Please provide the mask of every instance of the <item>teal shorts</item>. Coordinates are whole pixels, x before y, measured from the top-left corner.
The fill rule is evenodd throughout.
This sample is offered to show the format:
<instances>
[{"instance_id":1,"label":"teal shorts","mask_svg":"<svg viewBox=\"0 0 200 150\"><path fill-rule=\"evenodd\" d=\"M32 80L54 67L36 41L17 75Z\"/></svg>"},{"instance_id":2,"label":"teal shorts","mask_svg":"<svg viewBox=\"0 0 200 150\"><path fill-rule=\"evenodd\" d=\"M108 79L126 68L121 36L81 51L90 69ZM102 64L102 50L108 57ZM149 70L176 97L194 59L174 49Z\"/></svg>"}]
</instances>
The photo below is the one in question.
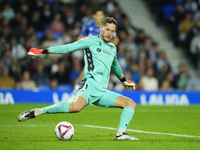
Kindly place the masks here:
<instances>
[{"instance_id":1,"label":"teal shorts","mask_svg":"<svg viewBox=\"0 0 200 150\"><path fill-rule=\"evenodd\" d=\"M114 92L106 90L98 83L96 81L94 78L89 78L82 80L78 92L76 96L77 97L81 96L82 97L86 100L87 104L85 105L87 106L91 104L92 104L103 107L115 107L115 101L117 97L121 96L121 94Z\"/></svg>"}]
</instances>

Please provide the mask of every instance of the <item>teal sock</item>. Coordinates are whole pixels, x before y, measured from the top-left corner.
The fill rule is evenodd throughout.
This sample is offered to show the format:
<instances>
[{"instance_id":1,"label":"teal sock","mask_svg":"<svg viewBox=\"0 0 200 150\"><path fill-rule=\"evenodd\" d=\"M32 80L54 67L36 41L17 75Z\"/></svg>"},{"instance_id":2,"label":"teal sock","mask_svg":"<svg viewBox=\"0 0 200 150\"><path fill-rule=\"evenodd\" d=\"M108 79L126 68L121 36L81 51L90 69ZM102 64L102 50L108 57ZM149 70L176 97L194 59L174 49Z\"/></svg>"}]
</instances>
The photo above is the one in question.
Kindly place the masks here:
<instances>
[{"instance_id":1,"label":"teal sock","mask_svg":"<svg viewBox=\"0 0 200 150\"><path fill-rule=\"evenodd\" d=\"M121 115L120 118L119 128L123 128L126 129L130 122L134 114L134 109L133 109L129 107L125 107L123 110Z\"/></svg>"},{"instance_id":2,"label":"teal sock","mask_svg":"<svg viewBox=\"0 0 200 150\"><path fill-rule=\"evenodd\" d=\"M42 111L43 111L43 114L50 113L69 113L69 109L70 103L68 102L60 102L62 103L58 103L47 107L44 107Z\"/></svg>"}]
</instances>

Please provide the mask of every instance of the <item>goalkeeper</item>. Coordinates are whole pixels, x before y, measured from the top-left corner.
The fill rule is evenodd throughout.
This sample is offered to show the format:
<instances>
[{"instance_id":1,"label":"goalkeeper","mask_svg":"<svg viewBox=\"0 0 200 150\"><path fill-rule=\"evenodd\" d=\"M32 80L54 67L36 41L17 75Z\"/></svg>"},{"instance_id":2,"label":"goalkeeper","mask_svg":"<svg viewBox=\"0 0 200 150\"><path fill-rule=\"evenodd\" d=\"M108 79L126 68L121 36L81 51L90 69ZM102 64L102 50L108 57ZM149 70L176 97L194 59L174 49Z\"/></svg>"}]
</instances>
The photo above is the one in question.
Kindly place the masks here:
<instances>
[{"instance_id":1,"label":"goalkeeper","mask_svg":"<svg viewBox=\"0 0 200 150\"><path fill-rule=\"evenodd\" d=\"M94 36L98 36L100 33L100 28L102 21L105 17L106 16L105 12L101 9L97 8L99 9L94 10L93 15L94 20L95 21L89 22L85 25L84 25L80 34L77 39L78 40L79 40L85 37L90 35ZM80 86L79 84L81 81L83 77L84 71L83 69L79 76L75 81L75 85L73 91L73 92L70 96L69 100L72 101L73 101L78 91L79 86ZM115 46L117 46L119 42L119 38L117 36L116 31L111 41Z\"/></svg>"},{"instance_id":2,"label":"goalkeeper","mask_svg":"<svg viewBox=\"0 0 200 150\"><path fill-rule=\"evenodd\" d=\"M84 49L85 65L83 78L80 85L76 98L73 102L63 102L42 108L37 108L21 113L18 117L18 121L25 121L29 119L34 118L43 114L54 113L73 113L78 112L88 105L92 104L108 108L113 107L124 108L120 117L120 121L118 131L115 137L116 140L139 140L139 139L129 135L125 131L133 116L136 105L134 101L117 93L107 90L110 74L111 69L113 72L119 79L126 88L130 88L135 89L135 84L129 80L126 80L123 74L120 66L117 59L117 51L115 46L110 42L116 30L117 22L114 18L110 17L105 17L102 21L100 28L100 36L89 36L76 42L64 45L52 47L43 50L41 49L31 48L28 54L34 56L45 54L63 54L82 49Z\"/></svg>"}]
</instances>

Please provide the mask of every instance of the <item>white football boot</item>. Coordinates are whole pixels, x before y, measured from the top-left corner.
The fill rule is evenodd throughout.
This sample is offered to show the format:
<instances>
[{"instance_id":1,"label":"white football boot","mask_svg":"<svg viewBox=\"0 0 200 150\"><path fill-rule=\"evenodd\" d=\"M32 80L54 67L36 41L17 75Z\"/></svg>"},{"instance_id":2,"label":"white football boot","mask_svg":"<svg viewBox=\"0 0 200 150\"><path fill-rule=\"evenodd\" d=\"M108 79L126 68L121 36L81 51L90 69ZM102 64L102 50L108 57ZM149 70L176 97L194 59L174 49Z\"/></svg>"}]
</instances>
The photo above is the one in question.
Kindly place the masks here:
<instances>
[{"instance_id":1,"label":"white football boot","mask_svg":"<svg viewBox=\"0 0 200 150\"><path fill-rule=\"evenodd\" d=\"M26 111L21 113L18 117L18 121L20 122L25 121L32 118L35 118L35 114L34 113L35 109L31 109L33 110Z\"/></svg>"},{"instance_id":2,"label":"white football boot","mask_svg":"<svg viewBox=\"0 0 200 150\"><path fill-rule=\"evenodd\" d=\"M116 135L114 139L117 140L140 140L138 138L131 136L128 134L124 132L120 135Z\"/></svg>"}]
</instances>

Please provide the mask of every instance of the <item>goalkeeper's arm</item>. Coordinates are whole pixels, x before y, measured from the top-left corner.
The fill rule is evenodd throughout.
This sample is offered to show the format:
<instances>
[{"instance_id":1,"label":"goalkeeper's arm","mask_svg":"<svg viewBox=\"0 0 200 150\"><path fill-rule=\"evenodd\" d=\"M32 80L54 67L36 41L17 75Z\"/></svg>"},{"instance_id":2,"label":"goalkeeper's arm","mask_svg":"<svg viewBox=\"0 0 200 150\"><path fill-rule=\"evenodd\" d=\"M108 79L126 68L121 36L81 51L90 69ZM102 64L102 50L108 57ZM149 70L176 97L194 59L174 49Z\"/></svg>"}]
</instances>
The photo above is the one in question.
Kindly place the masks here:
<instances>
[{"instance_id":1,"label":"goalkeeper's arm","mask_svg":"<svg viewBox=\"0 0 200 150\"><path fill-rule=\"evenodd\" d=\"M124 86L126 88L130 88L135 90L135 84L130 80L126 80L126 79L118 62L117 58L115 56L113 63L111 67L111 69L113 72L119 79Z\"/></svg>"},{"instance_id":2,"label":"goalkeeper's arm","mask_svg":"<svg viewBox=\"0 0 200 150\"><path fill-rule=\"evenodd\" d=\"M44 54L64 54L72 52L77 50L84 49L88 48L93 41L93 39L91 37L87 37L85 38L75 42L63 45L56 46L50 47L46 49L42 49L32 48L29 50L28 55L34 56L38 56Z\"/></svg>"}]
</instances>

